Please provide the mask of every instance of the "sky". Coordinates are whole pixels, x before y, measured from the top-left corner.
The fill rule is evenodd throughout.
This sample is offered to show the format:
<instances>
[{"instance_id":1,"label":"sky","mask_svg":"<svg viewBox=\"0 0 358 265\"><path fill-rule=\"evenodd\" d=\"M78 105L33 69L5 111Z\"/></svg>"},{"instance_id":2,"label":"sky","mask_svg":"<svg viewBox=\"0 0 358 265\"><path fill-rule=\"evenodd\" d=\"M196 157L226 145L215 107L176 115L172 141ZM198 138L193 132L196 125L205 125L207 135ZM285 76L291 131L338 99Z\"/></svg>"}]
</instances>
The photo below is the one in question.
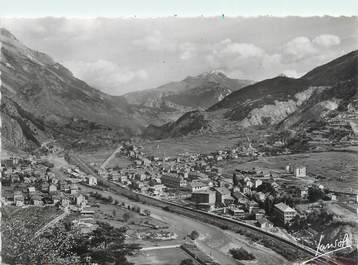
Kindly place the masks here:
<instances>
[{"instance_id":1,"label":"sky","mask_svg":"<svg viewBox=\"0 0 358 265\"><path fill-rule=\"evenodd\" d=\"M221 71L231 78L261 80L283 74L293 77L301 76L315 67L353 50L358 48L357 17L332 17L328 16L316 17L273 17L294 14L291 5L281 4L281 8L274 9L275 4L267 5L243 6L241 1L223 1L224 5L215 8L208 0L205 5L196 5L186 9L181 5L169 6L158 0L156 5L151 5L152 10L139 8L138 1L134 0L131 6L122 6L120 14L106 9L104 4L95 12L91 11L94 7L89 2L81 15L75 4L69 9L64 9L59 6L55 9L26 11L26 5L16 10L8 6L0 11L1 20L0 25L8 29L21 41L30 48L46 53L68 68L79 78L107 93L114 95L121 95L128 92L156 87L172 81L179 81L188 76L193 76L213 70ZM322 11L333 15L337 14L354 15L350 9L332 9L330 13L328 2ZM311 9L304 10L297 6L296 14L311 15L310 11L319 1L311 1ZM257 16L265 14L262 7L267 7L268 13L275 16ZM46 15L51 16L66 15L67 17L51 17L33 18ZM134 10L138 10L138 16L130 15ZM277 4L291 1L270 1ZM97 14L109 17L90 17ZM203 11L205 15L201 16L199 11ZM113 18L116 14L122 18ZM234 16L236 9L239 16Z\"/></svg>"},{"instance_id":2,"label":"sky","mask_svg":"<svg viewBox=\"0 0 358 265\"><path fill-rule=\"evenodd\" d=\"M256 16L261 15L284 16L292 15L303 16L322 16L326 15L337 16L345 15L347 16L358 15L358 0L243 0L149 0L65 0L58 1L50 0L0 0L0 16L23 16L27 17L44 16L89 16L93 17L102 16L148 17L169 16L177 15L182 17L185 16L215 16L223 14L227 16Z\"/></svg>"}]
</instances>

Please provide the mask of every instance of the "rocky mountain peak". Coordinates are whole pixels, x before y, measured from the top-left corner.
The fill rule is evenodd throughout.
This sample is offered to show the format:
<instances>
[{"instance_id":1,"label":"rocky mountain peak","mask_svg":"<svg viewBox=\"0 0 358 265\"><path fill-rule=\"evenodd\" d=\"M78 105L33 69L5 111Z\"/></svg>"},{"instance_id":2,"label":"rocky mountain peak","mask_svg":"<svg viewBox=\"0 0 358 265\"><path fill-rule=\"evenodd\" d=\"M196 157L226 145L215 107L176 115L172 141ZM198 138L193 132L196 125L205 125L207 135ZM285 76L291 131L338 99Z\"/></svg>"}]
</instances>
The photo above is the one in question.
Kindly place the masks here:
<instances>
[{"instance_id":1,"label":"rocky mountain peak","mask_svg":"<svg viewBox=\"0 0 358 265\"><path fill-rule=\"evenodd\" d=\"M55 64L54 60L50 57L47 55L41 52L33 50L29 48L23 44L8 30L4 28L0 28L0 40L2 48L4 49L15 56L18 56L30 60L39 65L51 65Z\"/></svg>"},{"instance_id":2,"label":"rocky mountain peak","mask_svg":"<svg viewBox=\"0 0 358 265\"><path fill-rule=\"evenodd\" d=\"M184 81L189 81L187 82L194 81L199 81L219 83L226 80L230 80L230 78L226 76L223 72L217 70L213 70L211 71L205 72L196 76L190 76L184 79Z\"/></svg>"},{"instance_id":3,"label":"rocky mountain peak","mask_svg":"<svg viewBox=\"0 0 358 265\"><path fill-rule=\"evenodd\" d=\"M5 37L14 41L18 41L14 35L8 30L5 28L0 28L0 35L1 37Z\"/></svg>"}]
</instances>

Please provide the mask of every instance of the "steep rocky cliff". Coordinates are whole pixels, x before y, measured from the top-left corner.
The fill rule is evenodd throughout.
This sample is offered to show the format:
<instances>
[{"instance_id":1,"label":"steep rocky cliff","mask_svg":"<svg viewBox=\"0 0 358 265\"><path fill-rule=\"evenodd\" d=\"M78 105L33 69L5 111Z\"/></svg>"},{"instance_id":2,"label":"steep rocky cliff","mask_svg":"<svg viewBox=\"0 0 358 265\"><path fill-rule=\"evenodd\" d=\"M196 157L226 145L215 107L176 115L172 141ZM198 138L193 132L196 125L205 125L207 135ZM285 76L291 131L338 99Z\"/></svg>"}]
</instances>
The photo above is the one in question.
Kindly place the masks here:
<instances>
[{"instance_id":1,"label":"steep rocky cliff","mask_svg":"<svg viewBox=\"0 0 358 265\"><path fill-rule=\"evenodd\" d=\"M5 29L0 29L1 53L0 63L1 79L1 109L4 119L2 135L7 141L22 148L37 146L46 139L53 137L55 132L59 136L63 127L72 124L73 119L83 120L92 123L102 125L124 136L139 134L143 126L141 121L135 118L135 112L125 100L112 97L99 91L73 76L71 72L45 54L32 50L24 45ZM62 135L62 140L75 141L79 137L77 129L68 128L66 135Z\"/></svg>"}]
</instances>

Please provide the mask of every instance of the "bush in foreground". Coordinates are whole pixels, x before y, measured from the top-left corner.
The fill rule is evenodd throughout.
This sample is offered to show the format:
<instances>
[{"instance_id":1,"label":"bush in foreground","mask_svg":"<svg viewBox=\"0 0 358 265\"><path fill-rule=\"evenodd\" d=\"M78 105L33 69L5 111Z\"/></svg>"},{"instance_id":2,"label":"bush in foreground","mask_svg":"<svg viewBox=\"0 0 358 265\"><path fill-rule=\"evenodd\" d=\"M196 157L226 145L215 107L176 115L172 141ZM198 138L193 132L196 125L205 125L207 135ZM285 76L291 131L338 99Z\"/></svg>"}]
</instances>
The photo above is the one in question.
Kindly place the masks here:
<instances>
[{"instance_id":1,"label":"bush in foreground","mask_svg":"<svg viewBox=\"0 0 358 265\"><path fill-rule=\"evenodd\" d=\"M241 247L242 248L236 248L230 249L230 253L233 257L234 258L238 260L253 260L255 259L254 255L250 253L245 249Z\"/></svg>"},{"instance_id":2,"label":"bush in foreground","mask_svg":"<svg viewBox=\"0 0 358 265\"><path fill-rule=\"evenodd\" d=\"M181 261L180 265L194 265L194 261L191 259L185 259Z\"/></svg>"},{"instance_id":3,"label":"bush in foreground","mask_svg":"<svg viewBox=\"0 0 358 265\"><path fill-rule=\"evenodd\" d=\"M190 237L192 240L196 240L199 236L199 233L195 230L191 232Z\"/></svg>"}]
</instances>

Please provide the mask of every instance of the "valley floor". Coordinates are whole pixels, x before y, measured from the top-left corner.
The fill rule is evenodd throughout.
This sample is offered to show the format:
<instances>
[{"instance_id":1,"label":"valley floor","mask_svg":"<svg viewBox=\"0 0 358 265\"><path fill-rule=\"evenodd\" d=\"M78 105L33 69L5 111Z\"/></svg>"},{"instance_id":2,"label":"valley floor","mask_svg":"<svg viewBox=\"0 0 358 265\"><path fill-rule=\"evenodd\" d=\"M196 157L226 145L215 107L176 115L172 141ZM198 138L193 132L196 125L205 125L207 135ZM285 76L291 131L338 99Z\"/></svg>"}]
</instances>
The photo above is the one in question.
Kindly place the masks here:
<instances>
[{"instance_id":1,"label":"valley floor","mask_svg":"<svg viewBox=\"0 0 358 265\"><path fill-rule=\"evenodd\" d=\"M225 265L235 265L239 264L228 252L230 248L244 247L256 257L257 261L255 264L262 265L269 265L288 264L287 260L273 251L260 245L255 244L249 239L239 234L232 232L223 230L217 227L183 216L172 213L159 208L132 201L125 197L115 194L107 192L100 192L106 196L111 195L115 201L116 200L140 206L143 209L147 209L151 211L151 216L158 219L158 220L166 223L170 226L169 230L174 232L178 235L178 239L173 241L165 241L154 245L172 245L185 242L184 238L186 237L194 230L198 231L200 235L195 244L204 252L215 260L220 264ZM139 265L148 264L154 264L152 263L147 263L143 257L144 253L140 255L132 257L131 260L132 261ZM147 255L151 256L150 260L159 260L163 259L160 255L161 251L157 252L155 251ZM167 263L158 263L163 264L179 265L181 263ZM89 191L88 188L83 188L83 191ZM248 262L247 264L252 264L252 262Z\"/></svg>"}]
</instances>

